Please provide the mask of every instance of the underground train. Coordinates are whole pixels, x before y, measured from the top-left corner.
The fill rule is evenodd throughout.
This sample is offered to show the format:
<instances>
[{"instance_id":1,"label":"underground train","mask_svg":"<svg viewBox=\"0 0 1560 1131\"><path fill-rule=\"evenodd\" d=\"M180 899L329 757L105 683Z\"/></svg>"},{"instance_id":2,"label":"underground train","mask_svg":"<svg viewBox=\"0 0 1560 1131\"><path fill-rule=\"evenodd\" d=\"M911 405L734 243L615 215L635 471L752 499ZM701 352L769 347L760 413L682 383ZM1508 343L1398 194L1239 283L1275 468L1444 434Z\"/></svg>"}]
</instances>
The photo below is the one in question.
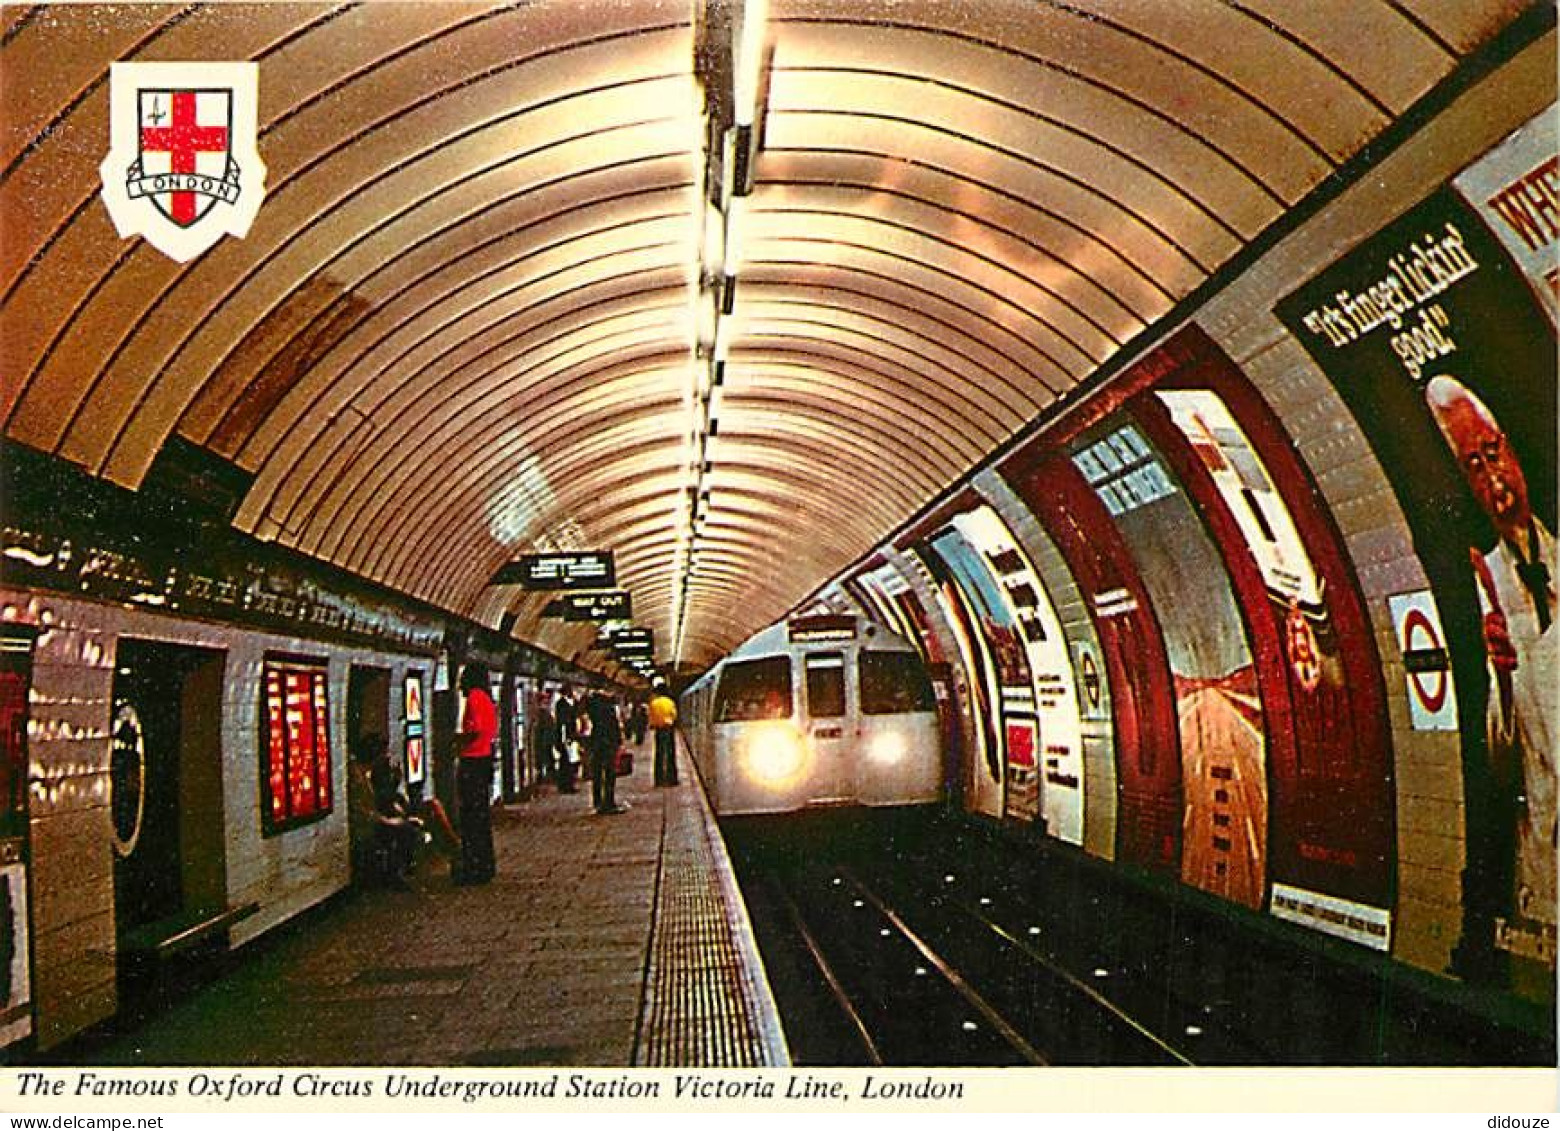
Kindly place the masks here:
<instances>
[{"instance_id":1,"label":"underground train","mask_svg":"<svg viewBox=\"0 0 1560 1131\"><path fill-rule=\"evenodd\" d=\"M818 615L793 618L760 632L709 671L684 694L682 709L686 736L716 813L723 816L783 813L818 806L885 806L927 803L939 800L943 776L937 711L933 689L918 655L908 643L861 616Z\"/></svg>"}]
</instances>

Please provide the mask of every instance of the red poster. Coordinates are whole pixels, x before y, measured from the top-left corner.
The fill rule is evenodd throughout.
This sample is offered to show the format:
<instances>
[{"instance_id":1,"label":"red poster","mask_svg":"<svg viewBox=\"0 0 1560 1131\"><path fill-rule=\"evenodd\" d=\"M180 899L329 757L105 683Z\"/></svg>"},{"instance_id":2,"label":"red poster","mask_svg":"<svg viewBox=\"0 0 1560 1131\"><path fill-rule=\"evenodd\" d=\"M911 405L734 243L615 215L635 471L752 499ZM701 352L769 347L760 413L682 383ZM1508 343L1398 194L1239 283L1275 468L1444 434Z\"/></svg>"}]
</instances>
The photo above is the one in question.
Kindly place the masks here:
<instances>
[{"instance_id":1,"label":"red poster","mask_svg":"<svg viewBox=\"0 0 1560 1131\"><path fill-rule=\"evenodd\" d=\"M266 799L264 805L266 833L274 833L330 812L332 803L327 670L321 666L267 661L264 674L266 733L265 766Z\"/></svg>"},{"instance_id":2,"label":"red poster","mask_svg":"<svg viewBox=\"0 0 1560 1131\"><path fill-rule=\"evenodd\" d=\"M1029 723L1009 721L1006 726L1008 760L1011 765L1033 768L1035 764L1035 734L1033 725Z\"/></svg>"}]
</instances>

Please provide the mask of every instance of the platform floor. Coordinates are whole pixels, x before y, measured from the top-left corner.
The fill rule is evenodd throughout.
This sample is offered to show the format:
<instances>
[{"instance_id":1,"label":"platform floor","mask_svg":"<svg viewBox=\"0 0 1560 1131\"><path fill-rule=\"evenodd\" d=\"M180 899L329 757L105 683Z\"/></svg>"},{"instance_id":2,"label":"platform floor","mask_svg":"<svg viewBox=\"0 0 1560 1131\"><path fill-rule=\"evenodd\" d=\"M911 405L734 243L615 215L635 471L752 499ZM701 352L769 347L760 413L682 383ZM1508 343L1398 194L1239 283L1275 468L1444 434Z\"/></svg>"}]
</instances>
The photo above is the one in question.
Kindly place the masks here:
<instances>
[{"instance_id":1,"label":"platform floor","mask_svg":"<svg viewBox=\"0 0 1560 1131\"><path fill-rule=\"evenodd\" d=\"M89 1062L158 1065L771 1065L787 1063L783 1034L720 838L684 749L678 787L654 788L649 739L636 753L634 774L618 779L618 797L630 811L601 817L591 810L588 781L572 796L553 791L494 811L498 877L486 887L456 887L441 860L424 866L408 891L353 892L234 956L234 968L141 1024L88 1050Z\"/></svg>"}]
</instances>

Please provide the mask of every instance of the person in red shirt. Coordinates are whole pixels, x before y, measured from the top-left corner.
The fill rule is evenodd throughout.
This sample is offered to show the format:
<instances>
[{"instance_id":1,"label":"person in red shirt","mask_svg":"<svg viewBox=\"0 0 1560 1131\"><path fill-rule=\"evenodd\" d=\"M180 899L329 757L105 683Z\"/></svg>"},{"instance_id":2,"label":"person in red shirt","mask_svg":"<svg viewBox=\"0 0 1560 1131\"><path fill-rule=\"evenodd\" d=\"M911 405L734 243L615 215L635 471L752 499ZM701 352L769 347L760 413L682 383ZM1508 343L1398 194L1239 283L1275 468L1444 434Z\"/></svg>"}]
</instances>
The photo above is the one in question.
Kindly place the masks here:
<instances>
[{"instance_id":1,"label":"person in red shirt","mask_svg":"<svg viewBox=\"0 0 1560 1131\"><path fill-rule=\"evenodd\" d=\"M493 878L496 870L491 827L491 793L494 764L493 745L497 732L497 710L490 693L488 672L482 664L470 663L464 669L460 680L463 702L460 729L457 739L457 787L462 858L456 883L463 885L485 884Z\"/></svg>"}]
</instances>

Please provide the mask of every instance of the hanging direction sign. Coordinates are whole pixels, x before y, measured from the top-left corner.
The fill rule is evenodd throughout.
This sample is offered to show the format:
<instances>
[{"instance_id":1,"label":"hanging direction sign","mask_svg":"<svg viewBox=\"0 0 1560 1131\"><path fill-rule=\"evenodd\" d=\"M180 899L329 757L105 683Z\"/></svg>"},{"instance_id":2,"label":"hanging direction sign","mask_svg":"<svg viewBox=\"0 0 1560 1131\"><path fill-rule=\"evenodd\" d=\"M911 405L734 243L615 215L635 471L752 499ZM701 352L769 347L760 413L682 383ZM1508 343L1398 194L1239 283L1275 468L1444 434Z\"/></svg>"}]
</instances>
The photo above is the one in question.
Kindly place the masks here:
<instances>
[{"instance_id":1,"label":"hanging direction sign","mask_svg":"<svg viewBox=\"0 0 1560 1131\"><path fill-rule=\"evenodd\" d=\"M568 622L597 622L618 619L631 615L631 597L627 591L613 590L600 592L570 593L549 603L544 612L546 616L560 617Z\"/></svg>"},{"instance_id":2,"label":"hanging direction sign","mask_svg":"<svg viewBox=\"0 0 1560 1131\"><path fill-rule=\"evenodd\" d=\"M489 583L493 585L517 585L534 590L574 590L611 588L615 583L615 565L612 551L577 551L523 555L499 568Z\"/></svg>"}]
</instances>

